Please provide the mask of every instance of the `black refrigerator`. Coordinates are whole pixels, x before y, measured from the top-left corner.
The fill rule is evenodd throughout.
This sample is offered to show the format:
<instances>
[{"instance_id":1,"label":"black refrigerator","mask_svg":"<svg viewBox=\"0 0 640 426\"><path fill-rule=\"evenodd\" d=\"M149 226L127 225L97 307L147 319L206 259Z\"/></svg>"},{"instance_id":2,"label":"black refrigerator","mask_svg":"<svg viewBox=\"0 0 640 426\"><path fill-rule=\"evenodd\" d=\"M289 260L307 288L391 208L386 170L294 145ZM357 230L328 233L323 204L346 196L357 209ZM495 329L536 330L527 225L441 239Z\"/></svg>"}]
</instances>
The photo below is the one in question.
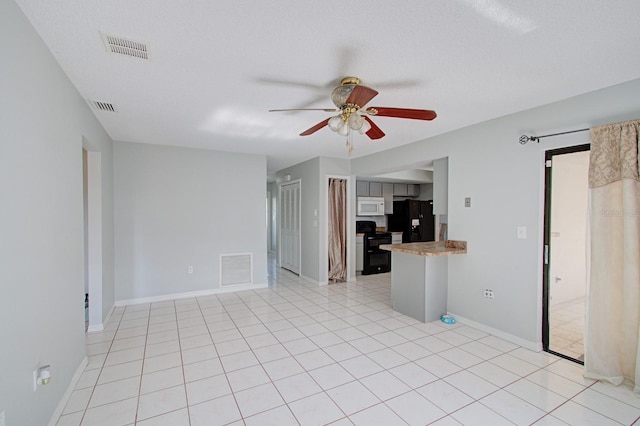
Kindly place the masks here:
<instances>
[{"instance_id":1,"label":"black refrigerator","mask_svg":"<svg viewBox=\"0 0 640 426\"><path fill-rule=\"evenodd\" d=\"M388 216L388 231L403 231L403 243L430 241L435 241L435 218L433 214L433 201L422 201L406 199L401 201L394 201L393 210L393 214Z\"/></svg>"}]
</instances>

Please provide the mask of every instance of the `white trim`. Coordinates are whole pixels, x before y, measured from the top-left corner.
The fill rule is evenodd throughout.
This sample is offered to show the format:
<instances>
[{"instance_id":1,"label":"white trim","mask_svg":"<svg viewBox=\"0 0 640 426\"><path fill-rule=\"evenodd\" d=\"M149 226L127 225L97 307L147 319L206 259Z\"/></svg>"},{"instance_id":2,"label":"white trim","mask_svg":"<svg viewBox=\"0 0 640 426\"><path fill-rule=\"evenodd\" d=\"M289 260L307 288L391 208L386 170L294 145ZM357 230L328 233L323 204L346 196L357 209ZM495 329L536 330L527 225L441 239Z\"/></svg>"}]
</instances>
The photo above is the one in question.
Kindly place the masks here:
<instances>
[{"instance_id":1,"label":"white trim","mask_svg":"<svg viewBox=\"0 0 640 426\"><path fill-rule=\"evenodd\" d=\"M251 290L268 288L268 283L261 284L225 286L224 288L220 288L198 291L171 294L132 299L115 301L114 307L118 307L136 304L151 303L180 299L207 296L224 293L239 291Z\"/></svg>"},{"instance_id":2,"label":"white trim","mask_svg":"<svg viewBox=\"0 0 640 426\"><path fill-rule=\"evenodd\" d=\"M64 409L67 404L69 399L86 367L88 364L88 358L85 356L76 370L66 390L55 409L48 423L48 426L55 426L63 412Z\"/></svg>"},{"instance_id":3,"label":"white trim","mask_svg":"<svg viewBox=\"0 0 640 426\"><path fill-rule=\"evenodd\" d=\"M87 224L87 259L86 263L88 270L88 281L89 307L88 311L89 327L97 331L102 326L103 311L102 307L103 299L103 253L102 192L102 169L101 152L91 150L85 147L87 155Z\"/></svg>"},{"instance_id":4,"label":"white trim","mask_svg":"<svg viewBox=\"0 0 640 426\"><path fill-rule=\"evenodd\" d=\"M86 333L91 333L104 331L104 324L106 324L109 320L114 311L115 307L115 303L114 305L112 305L107 315L101 324L93 325L91 325L87 328Z\"/></svg>"},{"instance_id":5,"label":"white trim","mask_svg":"<svg viewBox=\"0 0 640 426\"><path fill-rule=\"evenodd\" d=\"M538 169L539 177L538 206L538 217L539 219L537 237L537 274L536 309L536 336L542 348L543 309L544 275L544 233L545 211L545 182L546 174L545 159L547 149L542 149L539 154L539 165Z\"/></svg>"},{"instance_id":6,"label":"white trim","mask_svg":"<svg viewBox=\"0 0 640 426\"><path fill-rule=\"evenodd\" d=\"M448 314L454 316L457 322L467 325L490 334L517 345L536 352L542 351L542 342L532 342L494 328L485 325L458 315L454 313L448 312Z\"/></svg>"},{"instance_id":7,"label":"white trim","mask_svg":"<svg viewBox=\"0 0 640 426\"><path fill-rule=\"evenodd\" d=\"M89 325L87 328L86 333L92 333L104 331L104 325L102 324L97 324L93 325Z\"/></svg>"},{"instance_id":8,"label":"white trim","mask_svg":"<svg viewBox=\"0 0 640 426\"><path fill-rule=\"evenodd\" d=\"M319 286L323 286L328 285L328 282L326 281L318 281L316 280L301 274L300 273L299 277L304 280L311 283L315 284Z\"/></svg>"}]
</instances>

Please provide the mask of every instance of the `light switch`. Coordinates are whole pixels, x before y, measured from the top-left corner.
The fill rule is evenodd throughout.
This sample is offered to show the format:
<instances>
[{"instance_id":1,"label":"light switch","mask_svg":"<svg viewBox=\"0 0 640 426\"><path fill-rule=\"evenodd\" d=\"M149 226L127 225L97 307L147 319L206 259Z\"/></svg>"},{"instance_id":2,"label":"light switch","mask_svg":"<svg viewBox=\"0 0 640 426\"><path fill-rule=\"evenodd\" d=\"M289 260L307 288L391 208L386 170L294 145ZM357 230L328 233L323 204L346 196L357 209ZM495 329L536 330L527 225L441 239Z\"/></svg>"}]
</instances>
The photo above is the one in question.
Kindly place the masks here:
<instances>
[{"instance_id":1,"label":"light switch","mask_svg":"<svg viewBox=\"0 0 640 426\"><path fill-rule=\"evenodd\" d=\"M471 208L471 199L470 197L466 197L465 200L465 207L469 208L470 206Z\"/></svg>"},{"instance_id":2,"label":"light switch","mask_svg":"<svg viewBox=\"0 0 640 426\"><path fill-rule=\"evenodd\" d=\"M527 237L526 226L518 226L517 229L517 238L520 239L526 239Z\"/></svg>"}]
</instances>

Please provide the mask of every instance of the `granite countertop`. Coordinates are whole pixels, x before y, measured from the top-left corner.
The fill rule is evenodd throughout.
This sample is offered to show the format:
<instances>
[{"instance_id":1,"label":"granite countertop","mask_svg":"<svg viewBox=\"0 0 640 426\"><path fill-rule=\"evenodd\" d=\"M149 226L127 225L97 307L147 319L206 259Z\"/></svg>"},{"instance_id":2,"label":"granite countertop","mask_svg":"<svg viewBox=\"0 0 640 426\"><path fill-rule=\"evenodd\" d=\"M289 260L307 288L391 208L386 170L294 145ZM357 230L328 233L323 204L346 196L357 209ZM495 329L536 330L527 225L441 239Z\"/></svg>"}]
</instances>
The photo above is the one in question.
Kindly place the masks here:
<instances>
[{"instance_id":1,"label":"granite countertop","mask_svg":"<svg viewBox=\"0 0 640 426\"><path fill-rule=\"evenodd\" d=\"M394 245L390 244L380 245L381 249L423 256L443 256L457 254L463 254L467 253L467 241L445 240L447 241L427 242L420 242L397 244Z\"/></svg>"}]
</instances>

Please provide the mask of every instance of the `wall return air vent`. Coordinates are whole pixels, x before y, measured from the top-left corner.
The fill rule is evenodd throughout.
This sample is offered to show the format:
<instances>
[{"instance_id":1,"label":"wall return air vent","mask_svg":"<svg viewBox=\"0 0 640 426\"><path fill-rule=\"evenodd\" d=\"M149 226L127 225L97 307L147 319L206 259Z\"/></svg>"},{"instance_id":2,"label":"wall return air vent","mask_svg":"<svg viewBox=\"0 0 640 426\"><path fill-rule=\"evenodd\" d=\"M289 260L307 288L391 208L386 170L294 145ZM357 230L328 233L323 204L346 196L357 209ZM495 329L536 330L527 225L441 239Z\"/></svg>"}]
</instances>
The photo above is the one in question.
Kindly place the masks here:
<instances>
[{"instance_id":1,"label":"wall return air vent","mask_svg":"<svg viewBox=\"0 0 640 426\"><path fill-rule=\"evenodd\" d=\"M106 48L109 52L147 60L149 59L148 52L148 48L146 44L118 36L106 34L101 32L101 35Z\"/></svg>"},{"instance_id":2,"label":"wall return air vent","mask_svg":"<svg viewBox=\"0 0 640 426\"><path fill-rule=\"evenodd\" d=\"M248 284L252 284L252 253L240 253L236 254L220 254L220 283L221 287Z\"/></svg>"},{"instance_id":3,"label":"wall return air vent","mask_svg":"<svg viewBox=\"0 0 640 426\"><path fill-rule=\"evenodd\" d=\"M114 108L113 104L105 102L95 101L90 101L91 103L97 110L111 112L115 112L115 108Z\"/></svg>"}]
</instances>

